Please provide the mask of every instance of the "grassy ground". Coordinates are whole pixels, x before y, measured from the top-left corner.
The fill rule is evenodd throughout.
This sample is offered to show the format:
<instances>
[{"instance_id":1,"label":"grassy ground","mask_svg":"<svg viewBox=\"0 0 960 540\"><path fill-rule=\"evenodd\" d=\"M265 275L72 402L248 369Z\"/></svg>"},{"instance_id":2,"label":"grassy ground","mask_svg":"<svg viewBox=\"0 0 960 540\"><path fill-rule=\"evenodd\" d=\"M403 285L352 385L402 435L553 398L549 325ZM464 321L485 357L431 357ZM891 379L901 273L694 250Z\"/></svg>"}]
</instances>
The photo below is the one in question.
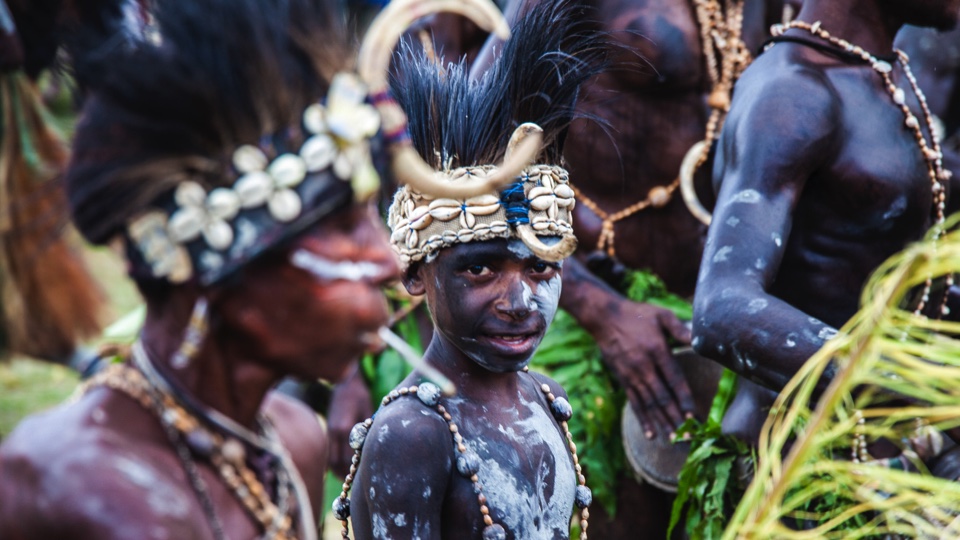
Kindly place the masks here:
<instances>
[{"instance_id":1,"label":"grassy ground","mask_svg":"<svg viewBox=\"0 0 960 540\"><path fill-rule=\"evenodd\" d=\"M0 437L10 432L21 419L28 414L40 411L61 402L71 394L77 385L78 379L72 371L66 368L25 358L16 358L7 363L0 363ZM115 254L105 248L85 248L84 252L92 272L101 285L108 300L108 309L104 319L108 322L134 308L140 299L132 283L124 277L123 265Z\"/></svg>"}]
</instances>

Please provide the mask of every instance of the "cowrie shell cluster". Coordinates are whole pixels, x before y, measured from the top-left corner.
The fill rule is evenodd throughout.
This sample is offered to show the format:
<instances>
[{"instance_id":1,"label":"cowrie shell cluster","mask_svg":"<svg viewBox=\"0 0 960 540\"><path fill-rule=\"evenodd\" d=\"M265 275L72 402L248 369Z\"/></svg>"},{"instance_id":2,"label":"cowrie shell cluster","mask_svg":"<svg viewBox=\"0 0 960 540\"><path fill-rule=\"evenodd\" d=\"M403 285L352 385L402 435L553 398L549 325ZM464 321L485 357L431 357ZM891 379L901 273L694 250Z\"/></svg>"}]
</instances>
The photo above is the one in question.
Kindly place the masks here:
<instances>
[{"instance_id":1,"label":"cowrie shell cluster","mask_svg":"<svg viewBox=\"0 0 960 540\"><path fill-rule=\"evenodd\" d=\"M191 258L182 245L202 236L208 247L222 252L234 244L235 234L231 222L241 210L265 207L275 221L285 224L294 220L303 212L303 201L295 190L309 174L331 169L337 177L357 183L359 178L366 189L374 181L374 190L379 180L371 165L368 139L376 134L380 127L380 117L375 107L366 103L367 87L355 74L341 73L334 77L327 98L327 106L317 103L308 106L301 115L302 123L309 136L297 153L284 153L271 161L261 148L248 144L237 147L231 157L231 162L239 177L231 187L218 187L209 192L196 181L182 181L173 193L177 208L169 217L159 211L146 213L128 223L128 232L135 241L157 277L165 277L174 282L186 281L192 273Z\"/></svg>"},{"instance_id":2,"label":"cowrie shell cluster","mask_svg":"<svg viewBox=\"0 0 960 540\"><path fill-rule=\"evenodd\" d=\"M390 225L392 229L391 242L404 264L419 259L440 248L458 243L510 237L512 228L506 221L506 210L498 194L490 193L465 199L435 198L404 188L398 195L391 210ZM535 231L555 235L572 234L571 216L576 201L566 170L551 166L531 166L520 175L525 191L525 197L529 202L529 217L531 226ZM458 178L487 176L495 170L491 167L470 167L457 169L447 174L452 182Z\"/></svg>"}]
</instances>

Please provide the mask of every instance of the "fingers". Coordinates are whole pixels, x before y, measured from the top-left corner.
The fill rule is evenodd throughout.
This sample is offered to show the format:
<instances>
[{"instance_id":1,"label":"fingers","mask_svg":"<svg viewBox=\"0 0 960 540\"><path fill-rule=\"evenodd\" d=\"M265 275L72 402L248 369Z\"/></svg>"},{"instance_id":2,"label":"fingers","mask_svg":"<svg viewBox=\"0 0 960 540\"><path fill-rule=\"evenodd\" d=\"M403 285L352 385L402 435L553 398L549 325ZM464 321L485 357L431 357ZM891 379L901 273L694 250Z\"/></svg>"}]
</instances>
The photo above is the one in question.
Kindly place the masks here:
<instances>
[{"instance_id":1,"label":"fingers","mask_svg":"<svg viewBox=\"0 0 960 540\"><path fill-rule=\"evenodd\" d=\"M648 389L642 385L637 387L631 387L627 388L627 397L644 431L645 436L649 439L662 435L666 436L674 430L660 408L654 405L654 400Z\"/></svg>"},{"instance_id":2,"label":"fingers","mask_svg":"<svg viewBox=\"0 0 960 540\"><path fill-rule=\"evenodd\" d=\"M668 410L668 416L676 422L675 427L679 426L684 420L693 416L695 405L692 394L686 379L678 363L664 346L651 351L658 373L647 373L646 377L653 380L656 385L663 390L658 396L658 402L662 402Z\"/></svg>"},{"instance_id":3,"label":"fingers","mask_svg":"<svg viewBox=\"0 0 960 540\"><path fill-rule=\"evenodd\" d=\"M673 313L663 308L657 316L659 324L670 333L668 334L683 345L690 345L692 337L692 331L688 325L676 317Z\"/></svg>"}]
</instances>

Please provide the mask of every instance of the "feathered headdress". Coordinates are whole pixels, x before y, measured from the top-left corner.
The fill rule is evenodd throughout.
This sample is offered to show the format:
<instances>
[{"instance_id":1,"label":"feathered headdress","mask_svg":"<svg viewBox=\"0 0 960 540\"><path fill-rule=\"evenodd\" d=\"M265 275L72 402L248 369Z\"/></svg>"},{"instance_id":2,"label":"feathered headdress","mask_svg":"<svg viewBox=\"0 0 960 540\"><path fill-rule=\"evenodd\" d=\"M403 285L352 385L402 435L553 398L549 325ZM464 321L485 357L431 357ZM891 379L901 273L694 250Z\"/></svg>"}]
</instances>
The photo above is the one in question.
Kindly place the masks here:
<instances>
[{"instance_id":1,"label":"feathered headdress","mask_svg":"<svg viewBox=\"0 0 960 540\"><path fill-rule=\"evenodd\" d=\"M528 167L508 190L491 190L480 196L437 199L406 186L397 193L389 216L393 244L406 263L419 260L439 248L459 242L519 236L543 259L558 260L570 254L576 246L572 231L573 194L566 171L561 168L564 137L573 117L580 85L605 67L606 43L584 18L583 9L570 2L542 2L519 20L512 30L513 38L506 44L492 67L477 80L471 80L465 61L442 68L428 55L407 50L399 58L393 90L407 115L413 147L452 186L499 170L491 164L512 157L513 150L531 133L542 133L543 141L536 154L540 165ZM561 236L559 244L546 246L536 236Z\"/></svg>"},{"instance_id":2,"label":"feathered headdress","mask_svg":"<svg viewBox=\"0 0 960 540\"><path fill-rule=\"evenodd\" d=\"M351 55L332 1L288 0L170 0L156 3L149 40L134 43L122 36L92 38L106 45L89 47L76 59L78 79L91 91L78 132L67 187L77 227L92 241L100 244L120 233L126 241L132 274L141 280L159 279L177 283L196 278L204 286L218 281L259 254L355 199L376 192L380 175L387 174L388 148L400 181L417 183L430 191L439 185L421 172L428 167L415 157L405 136L405 117L386 91L386 67L396 38L413 18L451 6L475 16L481 25L494 29L503 19L488 0L472 0L454 3L435 0L399 0L391 4L371 28L358 62L358 75L352 74ZM470 190L487 189L489 183L476 183Z\"/></svg>"}]
</instances>

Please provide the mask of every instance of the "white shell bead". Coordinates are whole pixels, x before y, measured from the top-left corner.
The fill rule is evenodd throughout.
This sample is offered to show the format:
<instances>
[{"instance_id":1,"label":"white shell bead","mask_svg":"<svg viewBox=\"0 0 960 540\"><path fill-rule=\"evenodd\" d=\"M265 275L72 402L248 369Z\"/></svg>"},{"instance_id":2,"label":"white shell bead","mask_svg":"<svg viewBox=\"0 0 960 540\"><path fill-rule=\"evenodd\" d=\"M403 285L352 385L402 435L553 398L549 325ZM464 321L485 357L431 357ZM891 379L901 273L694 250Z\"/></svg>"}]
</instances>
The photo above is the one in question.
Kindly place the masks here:
<instances>
[{"instance_id":1,"label":"white shell bead","mask_svg":"<svg viewBox=\"0 0 960 540\"><path fill-rule=\"evenodd\" d=\"M892 71L892 66L888 62L880 60L873 64L874 69L880 73L888 73Z\"/></svg>"},{"instance_id":2,"label":"white shell bead","mask_svg":"<svg viewBox=\"0 0 960 540\"><path fill-rule=\"evenodd\" d=\"M239 197L240 203L243 208L251 208L260 206L267 202L273 190L273 180L267 173L260 171L254 171L243 176L234 184L234 190Z\"/></svg>"},{"instance_id":3,"label":"white shell bead","mask_svg":"<svg viewBox=\"0 0 960 540\"><path fill-rule=\"evenodd\" d=\"M293 220L300 214L302 207L302 202L298 194L292 190L288 189L283 189L275 192L270 196L268 204L268 209L272 217L278 221L283 222L288 222Z\"/></svg>"},{"instance_id":4,"label":"white shell bead","mask_svg":"<svg viewBox=\"0 0 960 540\"><path fill-rule=\"evenodd\" d=\"M540 197L544 195L553 195L553 190L549 188L541 186L537 186L532 188L527 194L528 199L534 199Z\"/></svg>"},{"instance_id":5,"label":"white shell bead","mask_svg":"<svg viewBox=\"0 0 960 540\"><path fill-rule=\"evenodd\" d=\"M266 156L261 149L252 145L242 145L235 150L233 156L233 164L236 170L242 174L257 171L262 171L267 165L268 161Z\"/></svg>"},{"instance_id":6,"label":"white shell bead","mask_svg":"<svg viewBox=\"0 0 960 540\"><path fill-rule=\"evenodd\" d=\"M208 195L206 203L207 211L208 215L212 218L225 220L229 220L236 216L239 210L241 205L239 196L231 189L221 187L215 189Z\"/></svg>"},{"instance_id":7,"label":"white shell bead","mask_svg":"<svg viewBox=\"0 0 960 540\"><path fill-rule=\"evenodd\" d=\"M308 131L313 134L319 134L325 132L327 129L326 118L326 111L324 106L318 103L314 103L305 109L303 115L303 124Z\"/></svg>"},{"instance_id":8,"label":"white shell bead","mask_svg":"<svg viewBox=\"0 0 960 540\"><path fill-rule=\"evenodd\" d=\"M198 207L204 204L206 197L206 192L202 186L196 182L192 181L184 181L177 186L174 196L176 204L181 207L196 206Z\"/></svg>"},{"instance_id":9,"label":"white shell bead","mask_svg":"<svg viewBox=\"0 0 960 540\"><path fill-rule=\"evenodd\" d=\"M449 221L457 217L461 212L459 207L438 207L429 211L429 213L435 218L441 221Z\"/></svg>"},{"instance_id":10,"label":"white shell bead","mask_svg":"<svg viewBox=\"0 0 960 540\"><path fill-rule=\"evenodd\" d=\"M464 212L462 216L465 222L466 228L472 229L476 224L476 218L473 214L469 212Z\"/></svg>"},{"instance_id":11,"label":"white shell bead","mask_svg":"<svg viewBox=\"0 0 960 540\"><path fill-rule=\"evenodd\" d=\"M458 233L458 239L462 242L469 242L473 240L475 232L467 230L463 230Z\"/></svg>"},{"instance_id":12,"label":"white shell bead","mask_svg":"<svg viewBox=\"0 0 960 540\"><path fill-rule=\"evenodd\" d=\"M499 203L483 206L471 206L467 208L467 211L472 214L478 216L484 216L492 214L498 211L500 207Z\"/></svg>"},{"instance_id":13,"label":"white shell bead","mask_svg":"<svg viewBox=\"0 0 960 540\"><path fill-rule=\"evenodd\" d=\"M905 102L905 92L901 88L897 88L893 93L893 101L897 104L902 106Z\"/></svg>"},{"instance_id":14,"label":"white shell bead","mask_svg":"<svg viewBox=\"0 0 960 540\"><path fill-rule=\"evenodd\" d=\"M429 209L432 210L442 207L456 208L460 208L461 202L457 200L446 198L443 198L432 201L429 205Z\"/></svg>"},{"instance_id":15,"label":"white shell bead","mask_svg":"<svg viewBox=\"0 0 960 540\"><path fill-rule=\"evenodd\" d=\"M207 244L212 248L216 250L221 251L227 248L232 244L234 235L231 226L224 221L220 220L210 220L203 228L203 236Z\"/></svg>"},{"instance_id":16,"label":"white shell bead","mask_svg":"<svg viewBox=\"0 0 960 540\"><path fill-rule=\"evenodd\" d=\"M421 230L428 226L433 220L428 207L418 207L411 214L409 218L410 222L410 228L417 230Z\"/></svg>"},{"instance_id":17,"label":"white shell bead","mask_svg":"<svg viewBox=\"0 0 960 540\"><path fill-rule=\"evenodd\" d=\"M353 169L353 165L349 156L345 153L339 153L336 157L333 163L333 169L336 176L343 180L349 180L352 175Z\"/></svg>"},{"instance_id":18,"label":"white shell bead","mask_svg":"<svg viewBox=\"0 0 960 540\"><path fill-rule=\"evenodd\" d=\"M499 197L495 195L491 194L484 194L466 199L465 204L468 206L487 206L492 205L499 204Z\"/></svg>"},{"instance_id":19,"label":"white shell bead","mask_svg":"<svg viewBox=\"0 0 960 540\"><path fill-rule=\"evenodd\" d=\"M575 197L575 194L573 190L569 185L565 184L558 184L554 190L554 194L562 198L567 199L571 199Z\"/></svg>"},{"instance_id":20,"label":"white shell bead","mask_svg":"<svg viewBox=\"0 0 960 540\"><path fill-rule=\"evenodd\" d=\"M306 165L303 159L299 156L294 154L286 153L276 158L269 166L268 171L275 181L277 187L282 188L287 188L295 186L302 182L306 175Z\"/></svg>"},{"instance_id":21,"label":"white shell bead","mask_svg":"<svg viewBox=\"0 0 960 540\"><path fill-rule=\"evenodd\" d=\"M538 211L543 211L554 206L554 197L551 195L546 195L538 197L532 199L530 203L531 208Z\"/></svg>"},{"instance_id":22,"label":"white shell bead","mask_svg":"<svg viewBox=\"0 0 960 540\"><path fill-rule=\"evenodd\" d=\"M336 144L332 138L324 134L320 134L312 137L305 142L300 151L300 155L305 163L307 171L312 172L317 172L329 167L336 157L338 150Z\"/></svg>"},{"instance_id":23,"label":"white shell bead","mask_svg":"<svg viewBox=\"0 0 960 540\"><path fill-rule=\"evenodd\" d=\"M418 245L419 239L417 231L410 229L406 239L406 244L407 248L411 249L415 249Z\"/></svg>"},{"instance_id":24,"label":"white shell bead","mask_svg":"<svg viewBox=\"0 0 960 540\"><path fill-rule=\"evenodd\" d=\"M171 239L176 243L181 243L189 241L197 237L202 230L205 220L204 210L197 206L187 206L178 210L171 216L167 226L167 230Z\"/></svg>"}]
</instances>

